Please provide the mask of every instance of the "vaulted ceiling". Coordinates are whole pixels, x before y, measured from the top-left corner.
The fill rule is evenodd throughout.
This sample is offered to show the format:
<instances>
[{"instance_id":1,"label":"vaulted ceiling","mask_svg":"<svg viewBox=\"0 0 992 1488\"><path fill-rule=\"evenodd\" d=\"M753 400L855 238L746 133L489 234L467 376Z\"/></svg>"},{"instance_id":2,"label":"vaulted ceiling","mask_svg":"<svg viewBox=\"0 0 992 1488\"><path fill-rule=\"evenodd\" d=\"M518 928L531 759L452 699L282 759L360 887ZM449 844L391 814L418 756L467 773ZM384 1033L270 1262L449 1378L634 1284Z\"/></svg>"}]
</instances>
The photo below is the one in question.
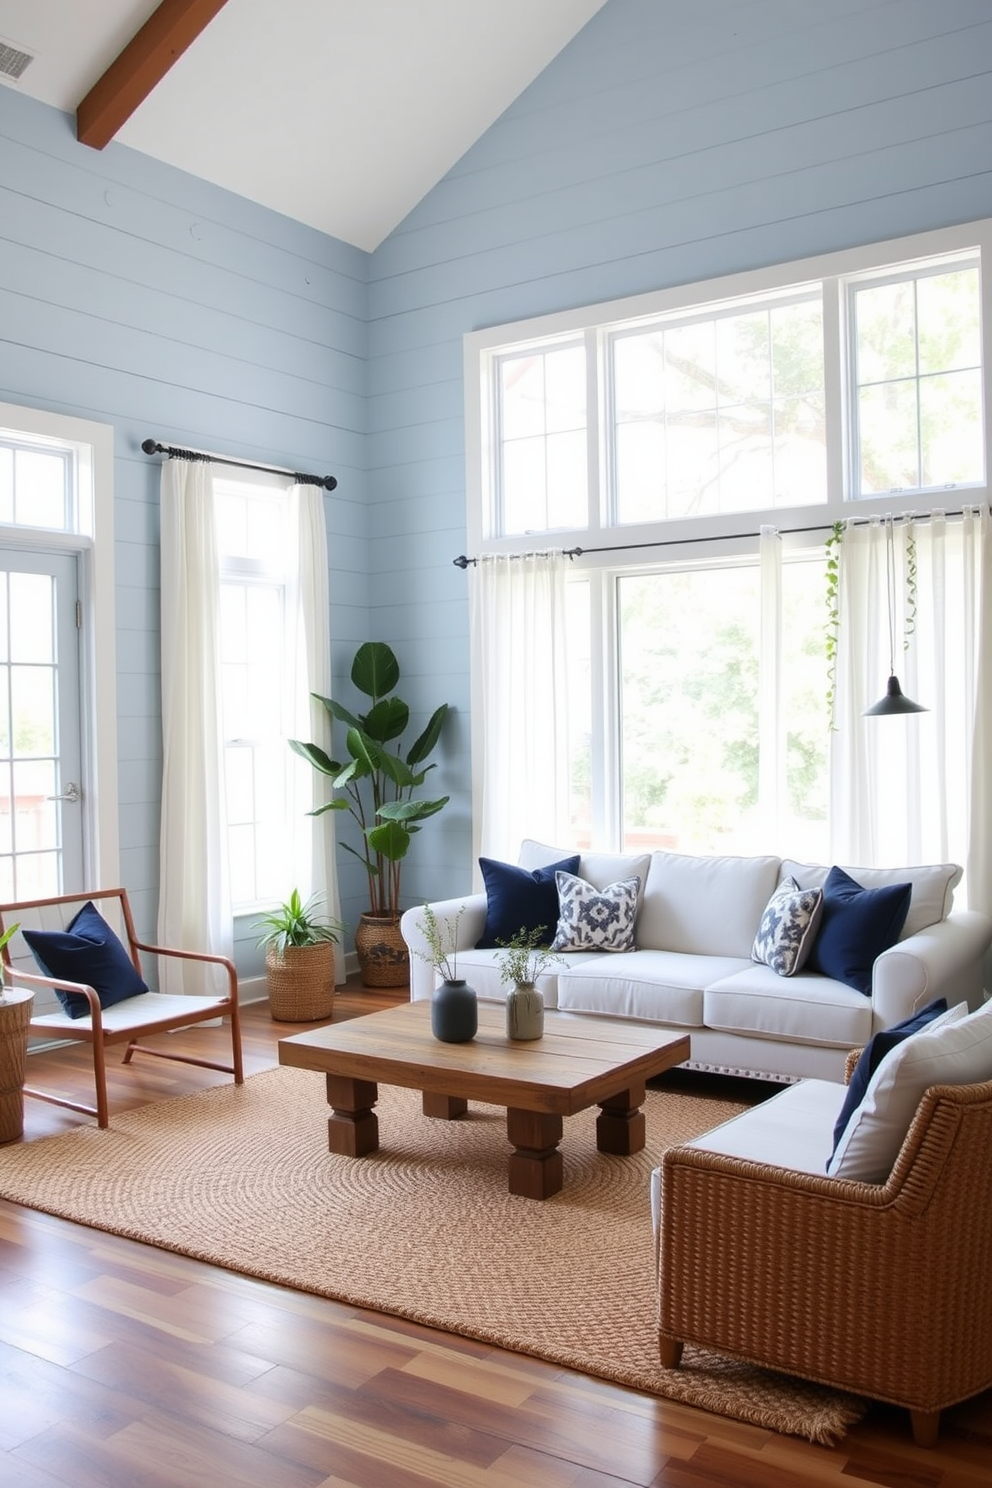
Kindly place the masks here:
<instances>
[{"instance_id":1,"label":"vaulted ceiling","mask_svg":"<svg viewBox=\"0 0 992 1488\"><path fill-rule=\"evenodd\" d=\"M0 45L32 57L18 79L0 76L3 84L73 114L147 22L185 26L194 38L112 136L115 140L364 249L374 249L597 11L605 0L225 0L0 0ZM137 97L148 82L124 61Z\"/></svg>"}]
</instances>

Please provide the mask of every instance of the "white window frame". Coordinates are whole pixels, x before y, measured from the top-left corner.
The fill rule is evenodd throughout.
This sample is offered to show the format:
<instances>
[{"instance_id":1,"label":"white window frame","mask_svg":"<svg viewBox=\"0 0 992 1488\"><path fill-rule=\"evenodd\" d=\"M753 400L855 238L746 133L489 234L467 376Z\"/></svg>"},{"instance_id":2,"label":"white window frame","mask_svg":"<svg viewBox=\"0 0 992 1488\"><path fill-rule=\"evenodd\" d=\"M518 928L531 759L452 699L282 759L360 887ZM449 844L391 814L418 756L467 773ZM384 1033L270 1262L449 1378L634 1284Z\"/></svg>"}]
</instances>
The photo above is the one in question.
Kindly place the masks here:
<instances>
[{"instance_id":1,"label":"white window frame","mask_svg":"<svg viewBox=\"0 0 992 1488\"><path fill-rule=\"evenodd\" d=\"M821 547L833 523L851 518L988 503L992 466L992 218L474 331L464 337L466 480L466 553L523 553L538 546L581 550L574 569L590 582L593 758L592 844L615 849L620 839L620 812L619 767L615 577L646 565L659 568L687 560L716 564L755 554L761 525L777 527L786 548ZM668 315L715 310L751 297L797 294L822 285L827 479L827 500L823 504L609 526L608 429L602 403L607 389L605 341L611 330ZM853 472L856 462L851 419L849 281L860 282L942 258L962 258L977 251L982 261L981 298L985 456L985 483L942 490L917 490L854 498ZM574 341L581 335L587 343L589 524L581 528L511 537L494 536L497 464L496 371L500 355ZM479 804L481 787L473 759L473 803Z\"/></svg>"},{"instance_id":2,"label":"white window frame","mask_svg":"<svg viewBox=\"0 0 992 1488\"><path fill-rule=\"evenodd\" d=\"M114 433L113 426L23 406L0 403L0 427L15 437L23 435L71 449L76 461L77 506L75 531L0 523L0 539L6 547L72 554L78 560L82 619L80 655L82 772L88 809L83 840L84 875L92 885L120 883L120 860L117 744L114 491Z\"/></svg>"},{"instance_id":3,"label":"white window frame","mask_svg":"<svg viewBox=\"0 0 992 1488\"><path fill-rule=\"evenodd\" d=\"M845 283L912 267L915 262L980 253L985 270L982 277L983 388L985 408L985 483L951 488L956 507L958 490L970 504L988 501L992 459L992 218L975 222L525 320L468 333L464 339L466 471L466 533L469 553L525 551L539 536L543 545L616 548L733 537L770 522L783 531L822 527L851 516L855 504L859 514L881 513L910 504L919 510L938 504L932 489L853 498L852 472L856 454L852 447L850 406L852 393L846 373L850 334ZM606 523L606 450L601 450L602 392L605 386L604 349L608 331L665 316L721 309L747 298L800 293L817 284L822 284L824 337L827 447L827 503L612 527ZM588 423L589 521L581 528L517 537L494 537L496 461L495 371L500 355L577 340L586 337L589 374Z\"/></svg>"}]
</instances>

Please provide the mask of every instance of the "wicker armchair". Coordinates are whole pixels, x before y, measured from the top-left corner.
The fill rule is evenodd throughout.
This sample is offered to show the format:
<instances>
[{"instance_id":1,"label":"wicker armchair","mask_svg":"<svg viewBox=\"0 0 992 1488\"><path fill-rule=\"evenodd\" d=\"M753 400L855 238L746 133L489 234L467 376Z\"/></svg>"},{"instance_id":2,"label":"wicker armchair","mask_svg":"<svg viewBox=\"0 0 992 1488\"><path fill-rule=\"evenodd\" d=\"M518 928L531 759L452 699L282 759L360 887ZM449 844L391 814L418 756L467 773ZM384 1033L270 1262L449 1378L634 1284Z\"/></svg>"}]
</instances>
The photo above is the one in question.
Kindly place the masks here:
<instances>
[{"instance_id":1,"label":"wicker armchair","mask_svg":"<svg viewBox=\"0 0 992 1488\"><path fill-rule=\"evenodd\" d=\"M992 1082L958 1087L934 1086L922 1098L892 1173L884 1186L820 1177L689 1147L673 1148L663 1157L659 1243L659 1329L661 1364L677 1368L685 1341L909 1409L917 1444L934 1445L941 1410L992 1385Z\"/></svg>"}]
</instances>

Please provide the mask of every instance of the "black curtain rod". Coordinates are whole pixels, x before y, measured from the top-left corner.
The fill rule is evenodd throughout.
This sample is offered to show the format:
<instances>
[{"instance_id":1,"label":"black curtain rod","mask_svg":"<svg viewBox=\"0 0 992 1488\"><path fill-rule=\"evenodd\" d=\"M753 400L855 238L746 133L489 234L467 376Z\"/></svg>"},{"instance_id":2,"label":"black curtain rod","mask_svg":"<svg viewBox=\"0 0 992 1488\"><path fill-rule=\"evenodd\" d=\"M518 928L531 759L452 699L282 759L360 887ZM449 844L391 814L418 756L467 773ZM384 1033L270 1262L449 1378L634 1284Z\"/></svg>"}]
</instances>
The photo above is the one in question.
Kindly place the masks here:
<instances>
[{"instance_id":1,"label":"black curtain rod","mask_svg":"<svg viewBox=\"0 0 992 1488\"><path fill-rule=\"evenodd\" d=\"M279 474L290 474L297 484L318 486L330 491L334 490L339 483L334 476L319 476L289 471L284 468L258 464L246 461L217 456L203 451L182 449L149 438L142 441L141 448L146 455L163 454L170 458L216 463L268 473Z\"/></svg>"},{"instance_id":2,"label":"black curtain rod","mask_svg":"<svg viewBox=\"0 0 992 1488\"><path fill-rule=\"evenodd\" d=\"M660 539L655 541L631 544L622 544L591 548L577 547L563 551L565 556L573 559L582 555L626 551L673 546L683 547L697 543L707 543L755 538L761 536L760 532L744 532L677 539ZM833 523L783 529L783 535L803 534L832 531ZM923 513L903 513L891 519L895 521L903 521L909 518L918 521L926 521L932 519L933 513L928 511ZM465 570L469 565L477 565L479 560L463 554L453 560L453 565ZM874 519L885 520L881 517L863 516L852 516L845 520L851 523L869 523ZM945 517L956 517L965 515L963 510L942 512ZM512 554L508 556L524 556Z\"/></svg>"}]
</instances>

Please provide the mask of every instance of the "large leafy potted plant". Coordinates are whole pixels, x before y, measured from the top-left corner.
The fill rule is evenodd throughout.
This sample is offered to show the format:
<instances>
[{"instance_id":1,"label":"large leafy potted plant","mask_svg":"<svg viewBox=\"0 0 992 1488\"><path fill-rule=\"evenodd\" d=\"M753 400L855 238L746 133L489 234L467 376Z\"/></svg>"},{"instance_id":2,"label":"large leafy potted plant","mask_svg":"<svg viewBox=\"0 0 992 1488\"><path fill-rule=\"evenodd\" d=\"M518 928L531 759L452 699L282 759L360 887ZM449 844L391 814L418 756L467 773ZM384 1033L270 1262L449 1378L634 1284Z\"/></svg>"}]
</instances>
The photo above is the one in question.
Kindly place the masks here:
<instances>
[{"instance_id":1,"label":"large leafy potted plant","mask_svg":"<svg viewBox=\"0 0 992 1488\"><path fill-rule=\"evenodd\" d=\"M32 989L20 989L7 985L7 953L4 948L19 926L16 922L0 934L0 952L4 953L0 966L0 1143L15 1140L23 1134L23 1094L29 1026L33 1005L34 995Z\"/></svg>"},{"instance_id":2,"label":"large leafy potted plant","mask_svg":"<svg viewBox=\"0 0 992 1488\"><path fill-rule=\"evenodd\" d=\"M400 666L391 648L384 642L368 641L358 648L351 669L352 684L372 702L367 712L355 715L335 700L314 694L337 722L345 725L346 760L333 759L316 743L290 740L291 748L329 778L336 795L311 813L317 815L329 810L347 810L356 829L356 842L341 844L362 862L367 878L369 905L356 932L355 944L364 983L374 987L402 985L409 977L408 953L399 930L401 870L413 837L423 821L441 811L450 797L428 799L417 794L435 764L426 763L437 745L449 705L437 707L423 732L406 748L401 742L409 726L410 706L393 693L400 679Z\"/></svg>"},{"instance_id":3,"label":"large leafy potted plant","mask_svg":"<svg viewBox=\"0 0 992 1488\"><path fill-rule=\"evenodd\" d=\"M289 899L261 917L254 926L261 931L257 944L266 948L266 971L271 1017L277 1021L315 1021L332 1016L335 981L334 945L344 928L337 920L320 913L317 895L304 902L295 888Z\"/></svg>"}]
</instances>

